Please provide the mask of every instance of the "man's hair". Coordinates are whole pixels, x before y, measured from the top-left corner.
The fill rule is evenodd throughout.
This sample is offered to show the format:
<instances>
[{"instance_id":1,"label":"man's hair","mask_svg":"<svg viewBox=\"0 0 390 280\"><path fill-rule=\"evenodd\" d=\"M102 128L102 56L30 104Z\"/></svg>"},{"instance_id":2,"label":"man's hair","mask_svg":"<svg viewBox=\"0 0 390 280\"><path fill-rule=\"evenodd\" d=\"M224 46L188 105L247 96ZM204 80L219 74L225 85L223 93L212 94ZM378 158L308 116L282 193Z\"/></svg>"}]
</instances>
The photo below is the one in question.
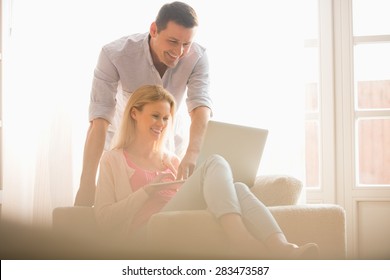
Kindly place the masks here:
<instances>
[{"instance_id":1,"label":"man's hair","mask_svg":"<svg viewBox=\"0 0 390 280\"><path fill-rule=\"evenodd\" d=\"M185 3L176 1L176 2L169 3L162 6L158 14L156 19L157 31L160 32L166 28L169 21L174 21L175 23L185 27L186 28L192 28L198 26L198 19L197 15L195 11L192 7Z\"/></svg>"}]
</instances>

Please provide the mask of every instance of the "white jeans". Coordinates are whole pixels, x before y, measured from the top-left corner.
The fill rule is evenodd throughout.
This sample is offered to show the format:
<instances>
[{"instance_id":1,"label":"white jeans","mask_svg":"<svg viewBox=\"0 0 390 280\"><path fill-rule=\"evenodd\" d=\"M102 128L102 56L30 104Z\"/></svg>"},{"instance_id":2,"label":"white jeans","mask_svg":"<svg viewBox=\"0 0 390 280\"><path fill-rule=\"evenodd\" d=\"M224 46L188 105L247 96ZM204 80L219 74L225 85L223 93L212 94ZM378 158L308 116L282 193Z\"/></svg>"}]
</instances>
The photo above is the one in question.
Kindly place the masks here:
<instances>
[{"instance_id":1,"label":"white jeans","mask_svg":"<svg viewBox=\"0 0 390 280\"><path fill-rule=\"evenodd\" d=\"M236 213L240 215L251 234L259 240L263 241L272 234L282 232L276 221L266 206L252 193L247 185L239 182L234 183L231 169L227 161L222 157L218 155L213 155L206 160L202 165L198 167L182 186L178 192L167 204L161 211L169 211L200 210L207 209L217 218L230 213Z\"/></svg>"}]
</instances>

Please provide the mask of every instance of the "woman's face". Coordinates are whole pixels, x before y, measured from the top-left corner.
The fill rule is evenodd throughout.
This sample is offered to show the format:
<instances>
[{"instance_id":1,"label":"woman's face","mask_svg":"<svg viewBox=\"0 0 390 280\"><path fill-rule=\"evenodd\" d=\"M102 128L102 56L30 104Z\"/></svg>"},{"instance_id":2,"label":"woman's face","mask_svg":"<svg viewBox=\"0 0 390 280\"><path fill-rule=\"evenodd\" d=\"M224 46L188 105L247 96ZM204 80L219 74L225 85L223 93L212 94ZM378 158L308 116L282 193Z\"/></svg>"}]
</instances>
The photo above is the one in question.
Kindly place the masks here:
<instances>
[{"instance_id":1,"label":"woman's face","mask_svg":"<svg viewBox=\"0 0 390 280\"><path fill-rule=\"evenodd\" d=\"M136 127L137 135L145 138L145 141L151 140L155 141L159 139L164 131L168 125L171 117L171 108L169 102L165 101L159 101L144 105L142 111L133 108L131 114L132 118L136 121Z\"/></svg>"}]
</instances>

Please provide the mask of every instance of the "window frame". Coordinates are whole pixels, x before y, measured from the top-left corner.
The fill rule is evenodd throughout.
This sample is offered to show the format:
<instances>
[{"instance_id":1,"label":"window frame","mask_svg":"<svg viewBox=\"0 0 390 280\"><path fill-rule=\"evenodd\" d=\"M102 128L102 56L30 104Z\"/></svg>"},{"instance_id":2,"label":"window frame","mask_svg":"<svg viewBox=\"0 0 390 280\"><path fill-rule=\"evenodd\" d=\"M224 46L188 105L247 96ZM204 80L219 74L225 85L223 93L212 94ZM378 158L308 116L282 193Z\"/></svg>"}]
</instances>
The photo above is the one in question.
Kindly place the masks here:
<instances>
[{"instance_id":1,"label":"window frame","mask_svg":"<svg viewBox=\"0 0 390 280\"><path fill-rule=\"evenodd\" d=\"M313 120L317 117L320 125L319 130L319 184L318 188L308 188L306 191L307 202L312 203L336 203L336 170L333 164L336 160L335 129L334 131L335 118L334 79L333 73L334 69L333 36L333 7L332 0L326 0L324 1L318 1L318 18L319 22L318 39L316 43L312 41L305 44L309 46L318 46L319 69L318 86L319 92L318 101L319 109L317 115L313 114L305 120Z\"/></svg>"}]
</instances>

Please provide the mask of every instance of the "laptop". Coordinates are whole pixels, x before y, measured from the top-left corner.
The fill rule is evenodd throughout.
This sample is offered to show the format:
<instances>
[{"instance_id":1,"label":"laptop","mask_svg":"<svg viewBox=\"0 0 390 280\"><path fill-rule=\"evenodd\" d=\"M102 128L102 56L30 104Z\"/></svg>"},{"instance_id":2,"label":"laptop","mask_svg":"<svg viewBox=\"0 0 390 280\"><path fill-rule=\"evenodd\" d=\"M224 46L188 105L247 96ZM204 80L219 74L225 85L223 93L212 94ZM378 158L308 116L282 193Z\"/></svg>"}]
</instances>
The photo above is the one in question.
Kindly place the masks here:
<instances>
[{"instance_id":1,"label":"laptop","mask_svg":"<svg viewBox=\"0 0 390 280\"><path fill-rule=\"evenodd\" d=\"M242 182L251 187L252 187L255 181L268 134L268 130L264 129L221 122L210 120L208 124L199 157L197 163L197 167L208 158L211 154L218 154L225 158L230 164L235 182Z\"/></svg>"}]
</instances>

